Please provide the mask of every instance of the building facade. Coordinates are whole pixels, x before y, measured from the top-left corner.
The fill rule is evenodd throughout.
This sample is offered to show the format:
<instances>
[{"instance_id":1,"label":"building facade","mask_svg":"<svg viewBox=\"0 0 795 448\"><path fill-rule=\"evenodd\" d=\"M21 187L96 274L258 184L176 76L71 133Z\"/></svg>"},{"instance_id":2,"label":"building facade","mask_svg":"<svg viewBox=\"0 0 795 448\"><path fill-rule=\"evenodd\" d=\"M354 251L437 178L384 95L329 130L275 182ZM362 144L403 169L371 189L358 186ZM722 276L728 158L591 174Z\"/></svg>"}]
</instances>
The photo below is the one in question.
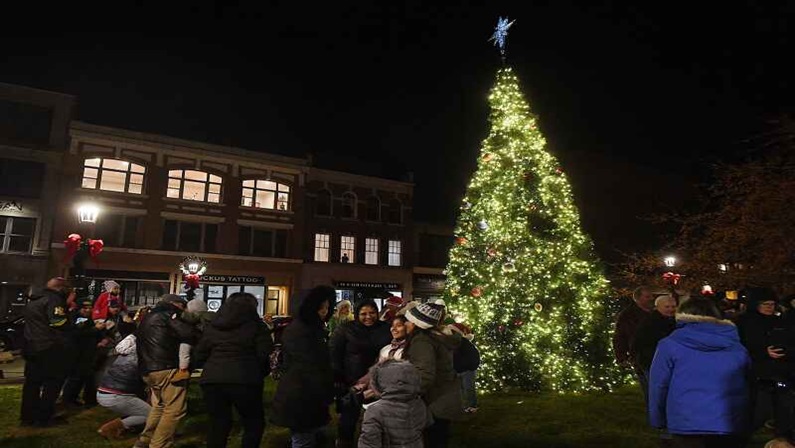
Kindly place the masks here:
<instances>
[{"instance_id":1,"label":"building facade","mask_svg":"<svg viewBox=\"0 0 795 448\"><path fill-rule=\"evenodd\" d=\"M444 271L449 260L449 252L454 242L454 228L450 226L422 223L414 223L414 250L416 263L413 268L413 296L415 300L425 301L442 298L446 278Z\"/></svg>"},{"instance_id":2,"label":"building facade","mask_svg":"<svg viewBox=\"0 0 795 448\"><path fill-rule=\"evenodd\" d=\"M61 157L68 145L68 128L75 102L74 97L67 95L0 83L0 319L11 313L19 313L24 303L23 293L32 285L41 285L46 281L52 231L58 194Z\"/></svg>"}]
</instances>

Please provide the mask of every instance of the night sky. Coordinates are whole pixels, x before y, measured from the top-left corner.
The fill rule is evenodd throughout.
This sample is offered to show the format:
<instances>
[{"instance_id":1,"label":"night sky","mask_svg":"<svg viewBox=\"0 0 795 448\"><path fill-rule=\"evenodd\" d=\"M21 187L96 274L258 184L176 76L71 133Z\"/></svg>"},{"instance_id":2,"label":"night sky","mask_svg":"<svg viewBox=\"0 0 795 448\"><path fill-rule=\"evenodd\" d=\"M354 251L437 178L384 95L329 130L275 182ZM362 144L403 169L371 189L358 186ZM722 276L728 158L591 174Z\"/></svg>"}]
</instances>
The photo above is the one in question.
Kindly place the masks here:
<instances>
[{"instance_id":1,"label":"night sky","mask_svg":"<svg viewBox=\"0 0 795 448\"><path fill-rule=\"evenodd\" d=\"M605 259L617 260L617 250L651 249L662 243L656 228L638 217L686 206L692 199L694 185L705 180L711 163L742 157L775 118L793 108L792 37L795 16L791 2L656 2L659 6L624 5L616 1L583 7L562 1L488 2L360 2L307 3L258 1L225 6L198 2L192 7L123 7L119 2L95 9L72 3L67 11L49 11L49 20L36 11L3 11L5 21L17 17L20 28L3 27L0 80L79 96L78 120L301 157L312 152L319 166L399 179L414 172L416 220L452 223L487 129L487 94L500 63L498 53L487 40L499 14L517 20L508 37L508 54L553 151L570 177L585 226Z\"/></svg>"}]
</instances>

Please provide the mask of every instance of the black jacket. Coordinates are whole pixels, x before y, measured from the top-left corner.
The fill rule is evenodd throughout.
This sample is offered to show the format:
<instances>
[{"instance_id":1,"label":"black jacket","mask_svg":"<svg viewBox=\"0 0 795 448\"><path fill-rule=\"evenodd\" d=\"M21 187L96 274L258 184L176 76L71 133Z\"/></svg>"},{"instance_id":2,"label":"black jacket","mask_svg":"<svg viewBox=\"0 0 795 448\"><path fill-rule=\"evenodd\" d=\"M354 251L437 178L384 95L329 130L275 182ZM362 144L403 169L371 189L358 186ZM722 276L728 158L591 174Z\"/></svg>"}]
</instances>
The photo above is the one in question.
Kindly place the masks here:
<instances>
[{"instance_id":1,"label":"black jacket","mask_svg":"<svg viewBox=\"0 0 795 448\"><path fill-rule=\"evenodd\" d=\"M170 304L160 303L142 321L136 333L139 364L142 375L151 372L179 368L179 343L195 344L197 336L195 328L179 319L178 310Z\"/></svg>"},{"instance_id":2,"label":"black jacket","mask_svg":"<svg viewBox=\"0 0 795 448\"><path fill-rule=\"evenodd\" d=\"M641 367L645 372L649 371L655 354L658 342L672 333L676 328L676 320L672 317L669 318L662 315L657 311L653 310L646 319L641 322L631 343L631 351L633 354L633 364Z\"/></svg>"},{"instance_id":3,"label":"black jacket","mask_svg":"<svg viewBox=\"0 0 795 448\"><path fill-rule=\"evenodd\" d=\"M453 362L454 368L457 373L461 373L471 371L475 371L480 365L481 359L479 351L471 341L462 337L460 346L453 352Z\"/></svg>"},{"instance_id":4,"label":"black jacket","mask_svg":"<svg viewBox=\"0 0 795 448\"><path fill-rule=\"evenodd\" d=\"M257 313L256 303L248 304L241 300L225 302L211 323L205 326L203 336L194 351L194 357L197 364L204 367L200 384L228 384L261 385L269 372L269 356L274 346L268 329Z\"/></svg>"},{"instance_id":5,"label":"black jacket","mask_svg":"<svg viewBox=\"0 0 795 448\"><path fill-rule=\"evenodd\" d=\"M75 368L78 373L84 375L90 374L94 369L97 357L98 349L97 345L102 336L102 332L96 329L94 320L90 317L86 318L79 315L79 309L69 313L69 319L72 324L72 328L69 334L72 340L76 353Z\"/></svg>"},{"instance_id":6,"label":"black jacket","mask_svg":"<svg viewBox=\"0 0 795 448\"><path fill-rule=\"evenodd\" d=\"M741 340L751 357L753 374L758 380L779 381L792 379L795 371L795 364L789 358L795 358L795 344L793 344L793 329L787 326L787 322L778 316L767 316L760 314L754 310L750 310L737 322ZM767 346L774 346L785 349L786 357L781 359L772 359L767 352Z\"/></svg>"},{"instance_id":7,"label":"black jacket","mask_svg":"<svg viewBox=\"0 0 795 448\"><path fill-rule=\"evenodd\" d=\"M282 334L283 373L277 387L272 406L272 420L274 424L299 431L313 429L326 425L329 421L329 407L334 397L334 382L324 324L317 315L318 305L324 301L331 303L334 299L334 290L329 287L326 293L310 294L303 301L297 318L289 324Z\"/></svg>"},{"instance_id":8,"label":"black jacket","mask_svg":"<svg viewBox=\"0 0 795 448\"><path fill-rule=\"evenodd\" d=\"M63 348L71 346L68 330L72 327L67 314L66 294L53 290L45 289L37 293L32 294L24 310L25 324L24 333L26 353L34 353L43 351L52 347Z\"/></svg>"},{"instance_id":9,"label":"black jacket","mask_svg":"<svg viewBox=\"0 0 795 448\"><path fill-rule=\"evenodd\" d=\"M338 382L343 382L348 386L352 385L365 375L378 359L380 349L391 343L392 338L389 324L380 320L370 327L362 324L357 320L344 323L337 328L332 336L329 344L331 353L332 366L334 370L335 378ZM355 315L357 316L361 305L356 307Z\"/></svg>"}]
</instances>

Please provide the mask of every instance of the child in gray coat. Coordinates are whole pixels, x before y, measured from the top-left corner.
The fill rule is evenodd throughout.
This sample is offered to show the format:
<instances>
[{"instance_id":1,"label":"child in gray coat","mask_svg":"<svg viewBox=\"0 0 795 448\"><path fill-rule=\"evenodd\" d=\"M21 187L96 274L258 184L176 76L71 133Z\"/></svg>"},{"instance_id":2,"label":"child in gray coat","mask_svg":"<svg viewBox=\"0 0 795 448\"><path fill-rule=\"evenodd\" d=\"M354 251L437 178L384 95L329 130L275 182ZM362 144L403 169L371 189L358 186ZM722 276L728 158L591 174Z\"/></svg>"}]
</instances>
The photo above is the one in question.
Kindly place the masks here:
<instances>
[{"instance_id":1,"label":"child in gray coat","mask_svg":"<svg viewBox=\"0 0 795 448\"><path fill-rule=\"evenodd\" d=\"M371 388L380 396L379 400L367 406L358 443L358 448L383 448L390 447L423 448L423 430L428 426L431 417L419 395L421 383L420 374L413 365L406 361L387 360L371 368Z\"/></svg>"}]
</instances>

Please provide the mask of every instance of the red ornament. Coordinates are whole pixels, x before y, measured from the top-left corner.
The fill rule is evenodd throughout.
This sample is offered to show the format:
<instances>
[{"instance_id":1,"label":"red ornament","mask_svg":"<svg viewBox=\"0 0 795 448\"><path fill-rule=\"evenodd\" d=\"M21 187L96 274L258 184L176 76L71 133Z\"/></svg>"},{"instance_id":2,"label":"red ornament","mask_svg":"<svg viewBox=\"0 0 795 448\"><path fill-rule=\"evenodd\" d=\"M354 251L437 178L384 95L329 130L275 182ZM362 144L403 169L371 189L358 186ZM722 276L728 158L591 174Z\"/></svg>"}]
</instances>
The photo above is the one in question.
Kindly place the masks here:
<instances>
[{"instance_id":1,"label":"red ornament","mask_svg":"<svg viewBox=\"0 0 795 448\"><path fill-rule=\"evenodd\" d=\"M514 322L515 327L516 326L522 326L524 322L522 320L518 319Z\"/></svg>"},{"instance_id":2,"label":"red ornament","mask_svg":"<svg viewBox=\"0 0 795 448\"><path fill-rule=\"evenodd\" d=\"M189 274L184 276L185 281L188 289L195 289L199 287L200 276L196 274Z\"/></svg>"},{"instance_id":3,"label":"red ornament","mask_svg":"<svg viewBox=\"0 0 795 448\"><path fill-rule=\"evenodd\" d=\"M70 234L64 242L65 247L67 252L66 259L69 259L73 257L79 249L82 239L81 235L73 233L74 234Z\"/></svg>"},{"instance_id":4,"label":"red ornament","mask_svg":"<svg viewBox=\"0 0 795 448\"><path fill-rule=\"evenodd\" d=\"M473 297L481 297L483 292L482 288L478 286L473 288L472 289L470 293Z\"/></svg>"},{"instance_id":5,"label":"red ornament","mask_svg":"<svg viewBox=\"0 0 795 448\"><path fill-rule=\"evenodd\" d=\"M104 245L103 240L96 240L88 239L89 254L92 259L96 260L96 257L103 251Z\"/></svg>"},{"instance_id":6,"label":"red ornament","mask_svg":"<svg viewBox=\"0 0 795 448\"><path fill-rule=\"evenodd\" d=\"M499 324L498 329L501 333L505 331L505 327L504 325L500 325Z\"/></svg>"},{"instance_id":7,"label":"red ornament","mask_svg":"<svg viewBox=\"0 0 795 448\"><path fill-rule=\"evenodd\" d=\"M497 250L493 248L489 248L487 251L487 254L489 258L493 258L497 256Z\"/></svg>"},{"instance_id":8,"label":"red ornament","mask_svg":"<svg viewBox=\"0 0 795 448\"><path fill-rule=\"evenodd\" d=\"M493 161L494 155L491 153L486 153L482 158L484 162L490 162L492 159Z\"/></svg>"},{"instance_id":9,"label":"red ornament","mask_svg":"<svg viewBox=\"0 0 795 448\"><path fill-rule=\"evenodd\" d=\"M678 285L679 282L681 278L681 274L676 274L672 272L667 272L662 275L663 280L675 286Z\"/></svg>"},{"instance_id":10,"label":"red ornament","mask_svg":"<svg viewBox=\"0 0 795 448\"><path fill-rule=\"evenodd\" d=\"M556 173L560 175L561 173L562 175L564 171L563 171L562 167L557 167L556 169Z\"/></svg>"},{"instance_id":11,"label":"red ornament","mask_svg":"<svg viewBox=\"0 0 795 448\"><path fill-rule=\"evenodd\" d=\"M461 246L465 245L468 241L466 238L462 237L458 237L457 239L456 237L456 244L460 246Z\"/></svg>"}]
</instances>

